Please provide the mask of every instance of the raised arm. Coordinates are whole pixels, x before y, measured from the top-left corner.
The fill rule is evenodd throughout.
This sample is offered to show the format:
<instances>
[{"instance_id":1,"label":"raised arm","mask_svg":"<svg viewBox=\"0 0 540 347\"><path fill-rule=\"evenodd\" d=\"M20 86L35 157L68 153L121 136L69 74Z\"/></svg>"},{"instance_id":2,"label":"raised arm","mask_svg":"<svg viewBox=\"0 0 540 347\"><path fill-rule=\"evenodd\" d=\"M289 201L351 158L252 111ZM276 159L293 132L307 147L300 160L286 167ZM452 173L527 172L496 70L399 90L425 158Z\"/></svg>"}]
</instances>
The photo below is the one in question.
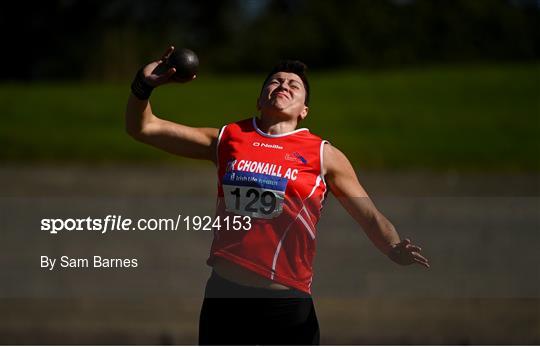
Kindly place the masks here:
<instances>
[{"instance_id":1,"label":"raised arm","mask_svg":"<svg viewBox=\"0 0 540 347\"><path fill-rule=\"evenodd\" d=\"M199 128L191 127L162 119L153 114L149 99L140 99L131 93L128 100L125 117L127 133L137 140L174 154L195 159L204 159L216 162L216 143L218 136L218 129L214 128ZM158 71L157 67L173 52L174 47L170 46L161 59L154 61L147 65L142 70L142 78L145 83L154 88L172 82L179 82L172 78L175 72L174 68L164 71ZM192 80L196 78L194 75Z\"/></svg>"},{"instance_id":2,"label":"raised arm","mask_svg":"<svg viewBox=\"0 0 540 347\"><path fill-rule=\"evenodd\" d=\"M429 268L429 262L425 257L420 254L421 248L412 244L409 239L401 240L396 230L390 221L381 213L377 209L360 183L352 166L347 158L341 151L329 144L325 144L323 151L324 161L323 173L331 191L342 205L348 212L359 224L373 243L380 251L388 256L395 262L402 265L406 265L417 263Z\"/></svg>"}]
</instances>

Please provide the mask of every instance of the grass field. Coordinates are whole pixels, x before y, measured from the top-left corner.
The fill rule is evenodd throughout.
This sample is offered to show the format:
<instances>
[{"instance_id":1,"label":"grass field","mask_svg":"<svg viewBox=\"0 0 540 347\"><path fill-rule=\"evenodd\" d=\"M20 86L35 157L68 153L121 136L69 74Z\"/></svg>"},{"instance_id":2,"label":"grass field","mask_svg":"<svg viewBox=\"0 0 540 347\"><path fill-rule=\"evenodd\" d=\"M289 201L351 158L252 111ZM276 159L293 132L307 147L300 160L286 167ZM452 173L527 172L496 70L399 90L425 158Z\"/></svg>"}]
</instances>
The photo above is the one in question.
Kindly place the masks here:
<instances>
[{"instance_id":1,"label":"grass field","mask_svg":"<svg viewBox=\"0 0 540 347\"><path fill-rule=\"evenodd\" d=\"M520 65L443 67L372 72L362 71L341 71L312 74L312 101L310 115L303 125L327 139L347 153L356 166L373 169L399 168L412 169L451 169L533 171L540 169L540 63ZM124 133L123 116L130 85L126 84L40 83L36 84L0 83L0 101L3 107L2 125L0 129L0 161L112 162L123 161L173 161L182 160L133 141ZM201 76L190 85L170 85L156 90L152 99L155 114L174 121L196 126L219 126L254 114L262 76Z\"/></svg>"}]
</instances>

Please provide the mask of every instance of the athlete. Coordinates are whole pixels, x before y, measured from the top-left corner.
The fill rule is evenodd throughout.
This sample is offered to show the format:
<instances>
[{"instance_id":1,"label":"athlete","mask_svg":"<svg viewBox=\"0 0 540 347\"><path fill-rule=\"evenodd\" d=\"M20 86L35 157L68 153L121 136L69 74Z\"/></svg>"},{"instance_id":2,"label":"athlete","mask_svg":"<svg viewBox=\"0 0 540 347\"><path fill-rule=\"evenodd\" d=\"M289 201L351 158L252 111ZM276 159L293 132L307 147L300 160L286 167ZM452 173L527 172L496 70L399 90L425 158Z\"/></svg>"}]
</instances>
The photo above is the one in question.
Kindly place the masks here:
<instances>
[{"instance_id":1,"label":"athlete","mask_svg":"<svg viewBox=\"0 0 540 347\"><path fill-rule=\"evenodd\" d=\"M173 68L161 73L156 68L175 50L171 45L161 58L145 66L137 73L127 105L126 118L127 132L137 140L180 156L212 161L216 165L218 173L218 195L215 216L237 221L244 229L220 229L215 232L208 263L214 269L207 283L199 324L199 344L275 344L319 344L319 327L311 297L312 267L317 235L316 227L327 191L332 192L348 212L359 224L376 247L396 263L403 265L417 264L429 268L429 262L421 253L421 248L407 239L402 241L392 224L376 208L359 182L350 162L340 150L303 128L297 128L300 122L307 117L310 91L304 64L298 61L282 61L272 70L264 81L257 103L258 116L216 128L195 128L162 119L154 115L148 100L153 88L175 81Z\"/></svg>"}]
</instances>

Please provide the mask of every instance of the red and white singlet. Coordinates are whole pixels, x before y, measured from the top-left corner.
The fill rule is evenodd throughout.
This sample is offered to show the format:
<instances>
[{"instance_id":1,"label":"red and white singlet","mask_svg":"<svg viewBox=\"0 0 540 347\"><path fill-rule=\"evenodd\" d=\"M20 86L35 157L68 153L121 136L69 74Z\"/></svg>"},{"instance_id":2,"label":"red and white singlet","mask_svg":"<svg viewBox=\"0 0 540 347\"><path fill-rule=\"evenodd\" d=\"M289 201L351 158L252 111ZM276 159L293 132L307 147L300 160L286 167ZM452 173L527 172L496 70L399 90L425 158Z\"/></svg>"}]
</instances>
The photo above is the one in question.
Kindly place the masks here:
<instances>
[{"instance_id":1,"label":"red and white singlet","mask_svg":"<svg viewBox=\"0 0 540 347\"><path fill-rule=\"evenodd\" d=\"M216 215L220 217L247 216L251 217L251 230L216 230L207 264L212 265L216 257L221 257L271 280L311 294L312 268L316 245L316 228L327 189L322 172L322 152L325 141L303 128L289 133L277 135L266 134L257 127L256 117L227 125L220 130L217 148L218 158L218 196Z\"/></svg>"}]
</instances>

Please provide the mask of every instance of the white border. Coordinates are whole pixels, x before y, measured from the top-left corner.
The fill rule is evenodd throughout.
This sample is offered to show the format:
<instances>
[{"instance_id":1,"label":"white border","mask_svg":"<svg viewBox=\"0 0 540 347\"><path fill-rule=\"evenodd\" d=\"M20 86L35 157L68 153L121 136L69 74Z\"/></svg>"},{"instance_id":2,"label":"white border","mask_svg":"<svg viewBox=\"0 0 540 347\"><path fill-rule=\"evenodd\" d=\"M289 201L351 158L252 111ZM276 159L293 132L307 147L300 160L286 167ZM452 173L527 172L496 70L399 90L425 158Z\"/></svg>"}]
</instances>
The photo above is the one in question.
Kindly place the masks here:
<instances>
[{"instance_id":1,"label":"white border","mask_svg":"<svg viewBox=\"0 0 540 347\"><path fill-rule=\"evenodd\" d=\"M330 144L330 142L326 140L322 140L321 142L320 149L320 176L325 186L326 186L326 182L325 180L323 170L324 172L324 154L323 156L324 148L324 144L326 143Z\"/></svg>"},{"instance_id":2,"label":"white border","mask_svg":"<svg viewBox=\"0 0 540 347\"><path fill-rule=\"evenodd\" d=\"M308 231L310 235L313 240L315 239L315 235L313 231L304 217L299 213L297 218L299 219ZM305 210L305 207L304 208Z\"/></svg>"},{"instance_id":3,"label":"white border","mask_svg":"<svg viewBox=\"0 0 540 347\"><path fill-rule=\"evenodd\" d=\"M218 135L216 146L216 166L219 176L219 170L220 166L219 159L219 145L223 134L227 125L224 125L224 126L220 128Z\"/></svg>"},{"instance_id":4,"label":"white border","mask_svg":"<svg viewBox=\"0 0 540 347\"><path fill-rule=\"evenodd\" d=\"M309 131L309 129L307 128L300 128L293 131L281 134L277 134L273 135L274 134L268 134L259 129L256 122L257 117L255 115L253 118L252 124L253 122L253 126L257 133L265 137L273 138L277 138L287 136L302 131Z\"/></svg>"}]
</instances>

